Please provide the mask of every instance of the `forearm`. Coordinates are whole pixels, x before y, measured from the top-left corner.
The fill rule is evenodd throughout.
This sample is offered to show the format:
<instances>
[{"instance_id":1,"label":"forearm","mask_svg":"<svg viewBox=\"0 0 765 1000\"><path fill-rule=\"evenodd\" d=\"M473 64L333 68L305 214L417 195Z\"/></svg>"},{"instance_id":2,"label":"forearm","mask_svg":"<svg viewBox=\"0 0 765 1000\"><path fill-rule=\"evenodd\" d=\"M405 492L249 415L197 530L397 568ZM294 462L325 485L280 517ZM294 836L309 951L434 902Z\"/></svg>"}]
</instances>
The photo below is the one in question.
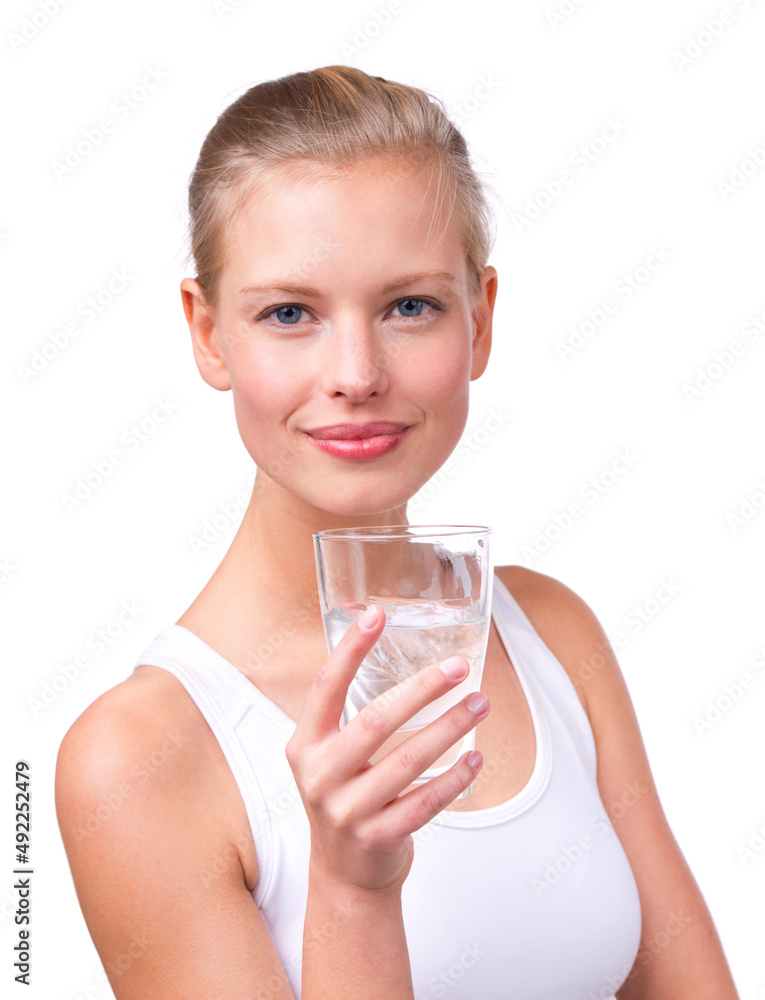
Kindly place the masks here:
<instances>
[{"instance_id":1,"label":"forearm","mask_svg":"<svg viewBox=\"0 0 765 1000\"><path fill-rule=\"evenodd\" d=\"M353 890L339 884L313 870L309 879L309 890L303 941L302 992L303 1000L373 1000L412 1000L413 992L409 959L402 914L400 889L372 890Z\"/></svg>"},{"instance_id":2,"label":"forearm","mask_svg":"<svg viewBox=\"0 0 765 1000\"><path fill-rule=\"evenodd\" d=\"M426 825L473 781L481 766L482 754L464 754L452 768L428 781L425 787L401 794L455 742L455 735L468 733L488 713L488 702L474 710L464 700L408 739L409 751L387 754L372 767L367 764L388 738L426 705L447 693L467 676L468 665L463 656L430 665L399 684L397 697L380 696L375 707L367 705L346 727L338 725L350 682L384 627L385 616L373 605L344 635L315 678L285 752L306 809L311 835L308 895L303 939L302 1000L414 1000L400 892L413 861L413 833ZM371 609L377 623L367 619Z\"/></svg>"}]
</instances>

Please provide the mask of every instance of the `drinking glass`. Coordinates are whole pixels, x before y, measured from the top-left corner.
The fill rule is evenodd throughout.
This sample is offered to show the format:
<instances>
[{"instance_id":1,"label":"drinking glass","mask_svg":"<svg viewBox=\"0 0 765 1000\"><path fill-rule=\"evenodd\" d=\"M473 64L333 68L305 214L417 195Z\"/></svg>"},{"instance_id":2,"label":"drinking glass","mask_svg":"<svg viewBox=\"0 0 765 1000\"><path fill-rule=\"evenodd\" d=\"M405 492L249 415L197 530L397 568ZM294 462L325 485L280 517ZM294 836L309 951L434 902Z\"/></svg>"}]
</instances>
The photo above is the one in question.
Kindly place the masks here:
<instances>
[{"instance_id":1,"label":"drinking glass","mask_svg":"<svg viewBox=\"0 0 765 1000\"><path fill-rule=\"evenodd\" d=\"M493 529L482 526L440 525L399 525L332 529L313 534L322 617L330 653L354 621L372 602L383 609L386 619L384 630L351 682L342 718L345 725L367 704L380 695L396 696L396 685L419 670L457 654L464 656L470 668L465 680L415 714L379 748L370 760L372 764L469 694L479 690L490 625L493 574L488 540ZM447 770L463 753L475 747L475 732L473 728L412 784L418 785Z\"/></svg>"}]
</instances>

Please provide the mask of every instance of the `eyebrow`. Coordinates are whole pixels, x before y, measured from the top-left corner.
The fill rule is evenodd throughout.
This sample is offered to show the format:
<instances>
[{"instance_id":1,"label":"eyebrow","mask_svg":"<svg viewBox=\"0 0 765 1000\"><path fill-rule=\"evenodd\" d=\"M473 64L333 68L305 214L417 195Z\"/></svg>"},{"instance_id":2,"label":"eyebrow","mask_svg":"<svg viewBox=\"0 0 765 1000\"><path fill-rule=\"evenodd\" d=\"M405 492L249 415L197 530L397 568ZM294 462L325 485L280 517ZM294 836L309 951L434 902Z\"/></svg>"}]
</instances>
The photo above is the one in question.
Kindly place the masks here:
<instances>
[{"instance_id":1,"label":"eyebrow","mask_svg":"<svg viewBox=\"0 0 765 1000\"><path fill-rule=\"evenodd\" d=\"M278 282L261 286L247 285L240 290L240 294L276 292L307 297L319 297L321 293L317 289L305 286L279 283ZM456 279L454 275L446 271L421 271L402 276L382 289L382 294L388 294L408 285L427 280L445 280L453 283Z\"/></svg>"}]
</instances>

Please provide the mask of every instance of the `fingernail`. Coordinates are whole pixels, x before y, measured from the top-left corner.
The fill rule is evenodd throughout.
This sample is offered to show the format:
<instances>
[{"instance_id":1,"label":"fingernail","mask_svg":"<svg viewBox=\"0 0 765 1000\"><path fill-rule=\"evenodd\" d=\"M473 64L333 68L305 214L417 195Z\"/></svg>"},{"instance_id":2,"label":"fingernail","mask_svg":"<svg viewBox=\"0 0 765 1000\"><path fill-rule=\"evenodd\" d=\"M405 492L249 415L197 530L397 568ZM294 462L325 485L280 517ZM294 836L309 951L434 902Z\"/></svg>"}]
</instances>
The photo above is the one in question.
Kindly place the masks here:
<instances>
[{"instance_id":1,"label":"fingernail","mask_svg":"<svg viewBox=\"0 0 765 1000\"><path fill-rule=\"evenodd\" d=\"M485 711L489 704L488 699L485 695L479 692L477 692L470 695L466 701L466 705L471 712L476 715L481 715Z\"/></svg>"},{"instance_id":2,"label":"fingernail","mask_svg":"<svg viewBox=\"0 0 765 1000\"><path fill-rule=\"evenodd\" d=\"M483 760L483 755L478 751L474 750L467 756L466 761L471 768L478 768L481 764Z\"/></svg>"},{"instance_id":3,"label":"fingernail","mask_svg":"<svg viewBox=\"0 0 765 1000\"><path fill-rule=\"evenodd\" d=\"M439 665L439 669L445 677L455 680L462 678L467 674L468 666L465 659L460 656L455 656L444 661Z\"/></svg>"},{"instance_id":4,"label":"fingernail","mask_svg":"<svg viewBox=\"0 0 765 1000\"><path fill-rule=\"evenodd\" d=\"M373 605L370 605L357 620L360 627L366 630L370 630L377 624L378 616L377 606Z\"/></svg>"}]
</instances>

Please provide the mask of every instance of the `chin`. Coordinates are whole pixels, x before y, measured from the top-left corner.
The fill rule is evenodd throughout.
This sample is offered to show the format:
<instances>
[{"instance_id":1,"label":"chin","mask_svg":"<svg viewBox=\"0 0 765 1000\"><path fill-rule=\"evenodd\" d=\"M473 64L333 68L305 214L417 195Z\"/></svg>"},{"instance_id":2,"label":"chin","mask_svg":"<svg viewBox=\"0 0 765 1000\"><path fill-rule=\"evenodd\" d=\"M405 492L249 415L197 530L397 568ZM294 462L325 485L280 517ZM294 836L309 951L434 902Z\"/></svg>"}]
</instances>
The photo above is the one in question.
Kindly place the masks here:
<instances>
[{"instance_id":1,"label":"chin","mask_svg":"<svg viewBox=\"0 0 765 1000\"><path fill-rule=\"evenodd\" d=\"M407 503L420 487L415 484L411 487L401 485L394 489L389 485L381 488L380 484L369 484L352 488L338 484L337 489L323 489L305 498L314 506L333 516L349 518L349 522L361 518L367 519L371 516L378 514L382 515L401 508L403 518Z\"/></svg>"},{"instance_id":2,"label":"chin","mask_svg":"<svg viewBox=\"0 0 765 1000\"><path fill-rule=\"evenodd\" d=\"M393 510L402 509L402 516L410 496L397 496L388 503L387 498L378 496L374 499L348 498L339 499L335 502L327 502L327 498L317 498L318 502L314 504L331 516L348 518L349 524L355 520L362 519L368 520L370 516L378 515L382 516Z\"/></svg>"}]
</instances>

